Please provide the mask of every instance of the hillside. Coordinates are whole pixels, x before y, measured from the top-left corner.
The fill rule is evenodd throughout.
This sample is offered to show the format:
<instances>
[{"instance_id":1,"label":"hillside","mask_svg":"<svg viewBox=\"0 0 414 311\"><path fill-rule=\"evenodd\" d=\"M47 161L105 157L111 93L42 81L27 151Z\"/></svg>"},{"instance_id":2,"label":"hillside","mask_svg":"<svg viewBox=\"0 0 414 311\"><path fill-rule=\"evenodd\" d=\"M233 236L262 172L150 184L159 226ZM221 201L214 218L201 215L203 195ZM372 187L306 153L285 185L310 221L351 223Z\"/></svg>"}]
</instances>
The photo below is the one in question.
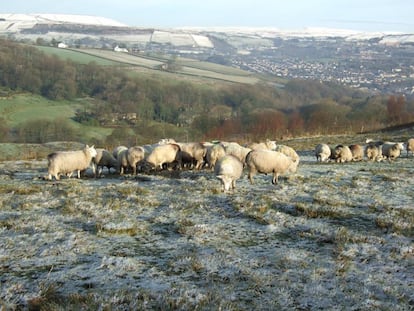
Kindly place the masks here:
<instances>
[{"instance_id":1,"label":"hillside","mask_svg":"<svg viewBox=\"0 0 414 311\"><path fill-rule=\"evenodd\" d=\"M0 14L0 34L19 41L32 42L48 46L55 46L59 43L70 48L99 49L113 50L117 46L134 54L145 55L166 55L170 57L180 57L227 65L253 73L277 78L292 79L314 79L326 82L333 82L361 90L366 90L374 94L403 94L408 97L413 95L414 69L410 64L414 54L414 35L397 33L370 33L336 29L310 28L288 31L272 28L198 28L164 29L129 27L118 22L98 17L34 14L24 15ZM185 74L200 75L199 71L190 70Z\"/></svg>"},{"instance_id":2,"label":"hillside","mask_svg":"<svg viewBox=\"0 0 414 311\"><path fill-rule=\"evenodd\" d=\"M111 145L144 143L170 136L182 140L193 140L232 139L248 141L270 138L278 139L299 136L354 133L368 131L413 121L414 101L403 96L373 96L369 93L343 87L338 84L303 79L282 80L267 76L257 76L232 67L180 57L126 53L102 49L66 49L24 44L2 40L0 47L0 69L3 74L0 78L2 121L0 128L3 141L24 142L44 142L54 140L95 140Z\"/></svg>"}]
</instances>

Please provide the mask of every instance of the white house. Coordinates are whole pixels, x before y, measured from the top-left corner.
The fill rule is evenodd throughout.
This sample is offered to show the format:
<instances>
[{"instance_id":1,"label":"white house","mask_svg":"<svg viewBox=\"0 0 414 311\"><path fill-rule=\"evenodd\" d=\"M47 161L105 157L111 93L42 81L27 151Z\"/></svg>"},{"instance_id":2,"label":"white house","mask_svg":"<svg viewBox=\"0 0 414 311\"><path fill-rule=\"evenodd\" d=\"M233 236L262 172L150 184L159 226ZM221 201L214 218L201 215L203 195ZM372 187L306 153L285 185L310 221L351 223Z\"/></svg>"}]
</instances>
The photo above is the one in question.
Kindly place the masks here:
<instances>
[{"instance_id":1,"label":"white house","mask_svg":"<svg viewBox=\"0 0 414 311\"><path fill-rule=\"evenodd\" d=\"M115 52L124 52L128 53L129 52L128 49L124 48L121 48L117 45L114 49Z\"/></svg>"}]
</instances>

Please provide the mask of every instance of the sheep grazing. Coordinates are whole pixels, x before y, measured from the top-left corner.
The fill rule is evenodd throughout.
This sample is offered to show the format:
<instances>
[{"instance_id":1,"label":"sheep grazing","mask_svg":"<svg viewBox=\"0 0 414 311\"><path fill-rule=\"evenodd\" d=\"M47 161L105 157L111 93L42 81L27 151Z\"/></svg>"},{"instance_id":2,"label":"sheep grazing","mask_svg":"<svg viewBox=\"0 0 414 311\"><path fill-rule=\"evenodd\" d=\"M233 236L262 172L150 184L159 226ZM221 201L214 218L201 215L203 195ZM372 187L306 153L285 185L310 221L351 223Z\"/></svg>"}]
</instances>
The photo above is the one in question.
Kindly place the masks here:
<instances>
[{"instance_id":1,"label":"sheep grazing","mask_svg":"<svg viewBox=\"0 0 414 311\"><path fill-rule=\"evenodd\" d=\"M97 154L93 159L93 161L96 167L95 170L95 177L96 177L100 176L105 166L108 170L109 173L111 168L115 168L117 172L118 170L119 172L119 165L117 159L107 150L102 148L98 148L97 150L96 148Z\"/></svg>"},{"instance_id":2,"label":"sheep grazing","mask_svg":"<svg viewBox=\"0 0 414 311\"><path fill-rule=\"evenodd\" d=\"M170 138L165 138L160 140L159 139L158 143L152 144L146 144L142 146L144 148L145 152L145 156L148 156L154 149L156 147L160 145L170 144L170 143L174 144L176 143L174 139Z\"/></svg>"},{"instance_id":3,"label":"sheep grazing","mask_svg":"<svg viewBox=\"0 0 414 311\"><path fill-rule=\"evenodd\" d=\"M243 163L236 157L232 155L225 155L217 161L215 167L214 172L217 178L221 180L222 186L223 191L228 191L231 189L235 189L236 185L236 181L241 177L243 170Z\"/></svg>"},{"instance_id":4,"label":"sheep grazing","mask_svg":"<svg viewBox=\"0 0 414 311\"><path fill-rule=\"evenodd\" d=\"M194 165L195 169L196 169L200 170L204 163L204 159L206 155L207 149L202 143L196 142L191 142L187 143L177 143L180 147L181 151L181 156L182 164L187 163L189 163L191 167L192 166Z\"/></svg>"},{"instance_id":5,"label":"sheep grazing","mask_svg":"<svg viewBox=\"0 0 414 311\"><path fill-rule=\"evenodd\" d=\"M400 156L402 151L404 150L404 146L403 143L384 143L382 146L382 153L383 157L388 159L389 161L394 160Z\"/></svg>"},{"instance_id":6,"label":"sheep grazing","mask_svg":"<svg viewBox=\"0 0 414 311\"><path fill-rule=\"evenodd\" d=\"M141 146L134 146L125 150L125 149L121 150L118 155L118 160L120 172L122 176L127 168L132 168L132 172L134 176L137 174L137 164L145 159L145 149Z\"/></svg>"},{"instance_id":7,"label":"sheep grazing","mask_svg":"<svg viewBox=\"0 0 414 311\"><path fill-rule=\"evenodd\" d=\"M361 145L357 144L353 144L349 146L350 151L351 149L352 157L352 161L362 161L364 157L364 149Z\"/></svg>"},{"instance_id":8,"label":"sheep grazing","mask_svg":"<svg viewBox=\"0 0 414 311\"><path fill-rule=\"evenodd\" d=\"M279 175L287 173L292 173L296 172L299 161L299 159L295 160L288 156L283 153L277 151L263 150L255 150L248 153L246 159L246 163L249 170L248 176L251 184L253 184L253 178L256 173L260 173L264 174L273 173L272 183L277 185Z\"/></svg>"},{"instance_id":9,"label":"sheep grazing","mask_svg":"<svg viewBox=\"0 0 414 311\"><path fill-rule=\"evenodd\" d=\"M221 144L212 144L214 145L208 147L207 150L206 157L206 161L210 168L213 170L217 161L221 158L226 155L226 152L224 148Z\"/></svg>"},{"instance_id":10,"label":"sheep grazing","mask_svg":"<svg viewBox=\"0 0 414 311\"><path fill-rule=\"evenodd\" d=\"M277 145L275 141L267 139L265 142L256 143L252 143L247 146L247 148L249 148L252 150L276 150Z\"/></svg>"},{"instance_id":11,"label":"sheep grazing","mask_svg":"<svg viewBox=\"0 0 414 311\"><path fill-rule=\"evenodd\" d=\"M222 143L223 146L226 152L226 154L236 156L241 162L245 164L245 160L246 156L251 150L250 148L244 147L235 142L232 142L228 143Z\"/></svg>"},{"instance_id":12,"label":"sheep grazing","mask_svg":"<svg viewBox=\"0 0 414 311\"><path fill-rule=\"evenodd\" d=\"M80 172L86 170L91 164L92 159L97 155L96 149L92 145L90 148L87 144L82 150L70 151L60 151L52 153L47 156L48 164L48 174L47 179L52 180L52 176L57 180L59 180L61 174L70 175L76 170L78 174L78 178L80 178Z\"/></svg>"},{"instance_id":13,"label":"sheep grazing","mask_svg":"<svg viewBox=\"0 0 414 311\"><path fill-rule=\"evenodd\" d=\"M323 162L325 162L329 160L331 156L331 148L326 144L325 144L321 143L323 144L319 144L315 147L315 151L316 161Z\"/></svg>"},{"instance_id":14,"label":"sheep grazing","mask_svg":"<svg viewBox=\"0 0 414 311\"><path fill-rule=\"evenodd\" d=\"M291 147L284 145L277 145L277 147L275 151L281 152L282 153L289 157L295 162L299 163L299 157L295 150Z\"/></svg>"},{"instance_id":15,"label":"sheep grazing","mask_svg":"<svg viewBox=\"0 0 414 311\"><path fill-rule=\"evenodd\" d=\"M368 143L368 144L365 149L365 155L369 161L374 161L379 162L383 160L382 151L382 149L380 145L378 146L374 143Z\"/></svg>"},{"instance_id":16,"label":"sheep grazing","mask_svg":"<svg viewBox=\"0 0 414 311\"><path fill-rule=\"evenodd\" d=\"M411 152L412 155L414 155L414 138L409 138L411 139L408 139L406 143L407 156L407 158L410 152Z\"/></svg>"},{"instance_id":17,"label":"sheep grazing","mask_svg":"<svg viewBox=\"0 0 414 311\"><path fill-rule=\"evenodd\" d=\"M149 155L145 158L145 162L153 168L158 168L163 169L163 164L171 164L175 162L177 163L179 168L181 168L181 152L179 144L165 144L163 145L159 145L155 147Z\"/></svg>"},{"instance_id":18,"label":"sheep grazing","mask_svg":"<svg viewBox=\"0 0 414 311\"><path fill-rule=\"evenodd\" d=\"M344 145L337 145L334 150L333 156L336 162L339 163L349 162L353 160L353 156L351 151L349 147Z\"/></svg>"}]
</instances>

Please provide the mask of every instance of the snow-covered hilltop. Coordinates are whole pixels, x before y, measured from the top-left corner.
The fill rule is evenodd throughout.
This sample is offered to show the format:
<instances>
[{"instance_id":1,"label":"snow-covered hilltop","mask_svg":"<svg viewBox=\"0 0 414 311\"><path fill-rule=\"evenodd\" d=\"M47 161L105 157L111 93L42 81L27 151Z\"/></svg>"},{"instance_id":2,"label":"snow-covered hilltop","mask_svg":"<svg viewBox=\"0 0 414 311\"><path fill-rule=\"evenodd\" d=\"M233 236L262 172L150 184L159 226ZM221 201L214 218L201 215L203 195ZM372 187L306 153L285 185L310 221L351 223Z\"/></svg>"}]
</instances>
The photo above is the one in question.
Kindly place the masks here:
<instances>
[{"instance_id":1,"label":"snow-covered hilltop","mask_svg":"<svg viewBox=\"0 0 414 311\"><path fill-rule=\"evenodd\" d=\"M126 27L127 25L121 23L111 19L96 16L78 15L54 14L0 14L0 31L19 31L23 29L33 28L36 24L67 24L94 25L103 26Z\"/></svg>"}]
</instances>

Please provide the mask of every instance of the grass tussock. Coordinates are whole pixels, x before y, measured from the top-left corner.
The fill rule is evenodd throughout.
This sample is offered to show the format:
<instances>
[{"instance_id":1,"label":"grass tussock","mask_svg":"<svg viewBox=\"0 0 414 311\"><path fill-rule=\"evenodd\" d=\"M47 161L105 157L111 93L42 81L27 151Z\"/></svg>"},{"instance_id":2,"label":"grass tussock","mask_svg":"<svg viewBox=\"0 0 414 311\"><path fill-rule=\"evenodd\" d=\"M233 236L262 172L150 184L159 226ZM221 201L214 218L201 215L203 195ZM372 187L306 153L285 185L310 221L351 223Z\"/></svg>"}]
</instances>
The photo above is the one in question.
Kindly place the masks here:
<instances>
[{"instance_id":1,"label":"grass tussock","mask_svg":"<svg viewBox=\"0 0 414 311\"><path fill-rule=\"evenodd\" d=\"M39 184L38 184L17 185L13 183L7 184L2 183L4 184L0 184L0 195L4 194L23 195L30 195L39 193L43 192L44 188Z\"/></svg>"}]
</instances>

